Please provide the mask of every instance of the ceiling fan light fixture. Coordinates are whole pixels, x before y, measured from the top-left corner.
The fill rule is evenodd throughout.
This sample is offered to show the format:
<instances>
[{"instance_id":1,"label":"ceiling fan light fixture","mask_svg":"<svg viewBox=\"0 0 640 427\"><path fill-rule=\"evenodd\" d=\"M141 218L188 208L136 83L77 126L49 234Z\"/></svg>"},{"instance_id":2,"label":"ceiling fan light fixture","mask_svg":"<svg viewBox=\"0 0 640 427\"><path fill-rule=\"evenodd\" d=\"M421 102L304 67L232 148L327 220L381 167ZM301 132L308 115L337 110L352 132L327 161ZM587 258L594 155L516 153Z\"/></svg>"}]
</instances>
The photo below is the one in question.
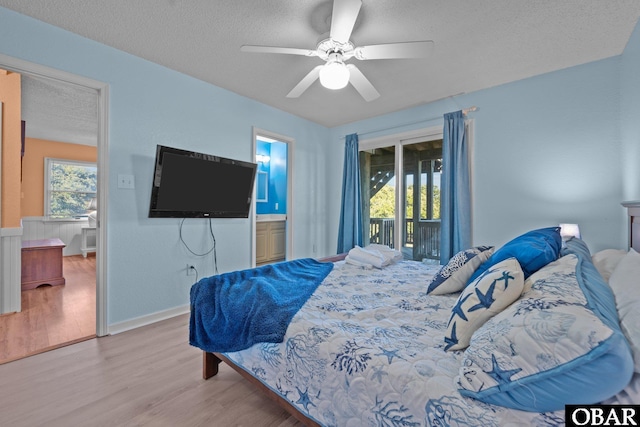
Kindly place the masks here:
<instances>
[{"instance_id":1,"label":"ceiling fan light fixture","mask_svg":"<svg viewBox=\"0 0 640 427\"><path fill-rule=\"evenodd\" d=\"M344 88L349 82L350 73L344 62L337 60L330 61L322 67L319 73L319 79L322 86L329 89L336 90Z\"/></svg>"}]
</instances>

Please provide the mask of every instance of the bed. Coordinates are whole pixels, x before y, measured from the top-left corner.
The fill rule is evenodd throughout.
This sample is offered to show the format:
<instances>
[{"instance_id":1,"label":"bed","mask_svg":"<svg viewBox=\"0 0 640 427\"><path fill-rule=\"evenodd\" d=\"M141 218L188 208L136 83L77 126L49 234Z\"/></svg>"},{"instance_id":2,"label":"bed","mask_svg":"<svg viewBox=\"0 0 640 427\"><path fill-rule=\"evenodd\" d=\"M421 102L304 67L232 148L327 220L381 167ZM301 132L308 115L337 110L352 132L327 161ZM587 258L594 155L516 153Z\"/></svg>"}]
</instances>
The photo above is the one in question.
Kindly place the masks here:
<instances>
[{"instance_id":1,"label":"bed","mask_svg":"<svg viewBox=\"0 0 640 427\"><path fill-rule=\"evenodd\" d=\"M223 360L306 425L345 426L564 425L564 404L632 403L640 401L640 358L634 335L640 330L638 294L629 284L640 270L640 256L634 251L605 251L592 255L584 242L576 238L562 243L556 226L524 233L500 248L478 247L461 252L445 268L404 260L378 269L352 265L339 258L325 260L333 266L287 323L283 334L235 351L216 351L215 345L194 338L194 332L208 313L199 307L192 288L191 344L203 349L203 377L214 376ZM216 335L215 327L206 324L209 335ZM622 295L627 307L615 306Z\"/></svg>"}]
</instances>

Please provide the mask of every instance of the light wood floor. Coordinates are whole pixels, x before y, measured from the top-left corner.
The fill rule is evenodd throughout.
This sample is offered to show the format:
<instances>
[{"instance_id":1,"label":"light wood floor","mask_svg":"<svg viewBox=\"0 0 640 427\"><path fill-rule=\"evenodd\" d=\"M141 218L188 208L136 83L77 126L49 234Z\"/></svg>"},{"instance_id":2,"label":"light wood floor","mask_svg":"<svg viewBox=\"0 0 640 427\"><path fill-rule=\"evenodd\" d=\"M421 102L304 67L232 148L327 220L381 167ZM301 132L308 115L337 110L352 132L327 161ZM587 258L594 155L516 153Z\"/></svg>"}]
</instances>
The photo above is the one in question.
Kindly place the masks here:
<instances>
[{"instance_id":1,"label":"light wood floor","mask_svg":"<svg viewBox=\"0 0 640 427\"><path fill-rule=\"evenodd\" d=\"M188 314L112 336L93 339L5 364L0 366L0 424L13 427L50 426L169 426L173 427L206 426L292 427L301 425L224 363L220 365L220 374L208 380L202 380L202 352L188 344Z\"/></svg>"},{"instance_id":2,"label":"light wood floor","mask_svg":"<svg viewBox=\"0 0 640 427\"><path fill-rule=\"evenodd\" d=\"M96 257L63 256L63 273L67 284L60 286L45 286L21 292L22 312L9 314L0 316L0 364L77 342L95 337L96 329Z\"/></svg>"}]
</instances>

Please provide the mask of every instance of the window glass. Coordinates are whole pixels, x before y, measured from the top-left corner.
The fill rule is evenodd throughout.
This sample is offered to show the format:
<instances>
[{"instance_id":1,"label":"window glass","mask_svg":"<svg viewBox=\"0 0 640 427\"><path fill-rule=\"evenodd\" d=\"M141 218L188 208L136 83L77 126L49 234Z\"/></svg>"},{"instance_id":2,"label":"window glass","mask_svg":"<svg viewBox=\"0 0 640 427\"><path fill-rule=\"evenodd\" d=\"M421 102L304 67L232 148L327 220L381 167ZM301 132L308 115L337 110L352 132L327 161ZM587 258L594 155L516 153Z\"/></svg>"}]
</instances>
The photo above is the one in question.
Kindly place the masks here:
<instances>
[{"instance_id":1,"label":"window glass","mask_svg":"<svg viewBox=\"0 0 640 427\"><path fill-rule=\"evenodd\" d=\"M404 196L403 207L405 212L402 216L403 224L402 230L403 234L402 248L405 258L421 261L433 260L434 264L439 259L440 247L440 186L442 147L442 140L437 139L408 144L403 144L403 166Z\"/></svg>"},{"instance_id":2,"label":"window glass","mask_svg":"<svg viewBox=\"0 0 640 427\"><path fill-rule=\"evenodd\" d=\"M55 159L46 159L45 172L46 172L45 201L46 215L55 218L70 218L86 216L90 202L96 196L97 186L97 167L94 163Z\"/></svg>"},{"instance_id":3,"label":"window glass","mask_svg":"<svg viewBox=\"0 0 640 427\"><path fill-rule=\"evenodd\" d=\"M394 240L396 208L395 146L390 146L382 148L360 152L361 178L361 186L363 201L364 244L382 244L394 248L395 244Z\"/></svg>"},{"instance_id":4,"label":"window glass","mask_svg":"<svg viewBox=\"0 0 640 427\"><path fill-rule=\"evenodd\" d=\"M360 150L361 187L363 210L364 244L383 244L402 251L404 258L418 261L438 263L440 251L440 183L442 159L442 139L414 138L417 142L401 141L393 145L380 148Z\"/></svg>"}]
</instances>

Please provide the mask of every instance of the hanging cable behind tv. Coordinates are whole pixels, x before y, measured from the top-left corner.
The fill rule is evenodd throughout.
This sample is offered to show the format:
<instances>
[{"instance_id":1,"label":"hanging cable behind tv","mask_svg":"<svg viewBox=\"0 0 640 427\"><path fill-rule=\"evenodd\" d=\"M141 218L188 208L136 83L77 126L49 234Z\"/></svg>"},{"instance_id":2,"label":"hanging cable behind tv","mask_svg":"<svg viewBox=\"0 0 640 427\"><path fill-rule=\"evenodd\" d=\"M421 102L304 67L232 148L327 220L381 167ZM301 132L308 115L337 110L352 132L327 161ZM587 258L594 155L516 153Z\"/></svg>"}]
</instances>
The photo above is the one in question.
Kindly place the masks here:
<instances>
[{"instance_id":1,"label":"hanging cable behind tv","mask_svg":"<svg viewBox=\"0 0 640 427\"><path fill-rule=\"evenodd\" d=\"M181 242L188 251L195 256L202 257L206 256L212 253L214 265L214 271L217 276L218 273L217 260L216 241L214 233L212 227L212 223L211 218L208 218L209 228L210 235L212 240L212 245L210 249L203 253L198 253L191 249L185 241L183 237L182 230L184 222L186 218L182 218L179 228L179 237Z\"/></svg>"}]
</instances>

